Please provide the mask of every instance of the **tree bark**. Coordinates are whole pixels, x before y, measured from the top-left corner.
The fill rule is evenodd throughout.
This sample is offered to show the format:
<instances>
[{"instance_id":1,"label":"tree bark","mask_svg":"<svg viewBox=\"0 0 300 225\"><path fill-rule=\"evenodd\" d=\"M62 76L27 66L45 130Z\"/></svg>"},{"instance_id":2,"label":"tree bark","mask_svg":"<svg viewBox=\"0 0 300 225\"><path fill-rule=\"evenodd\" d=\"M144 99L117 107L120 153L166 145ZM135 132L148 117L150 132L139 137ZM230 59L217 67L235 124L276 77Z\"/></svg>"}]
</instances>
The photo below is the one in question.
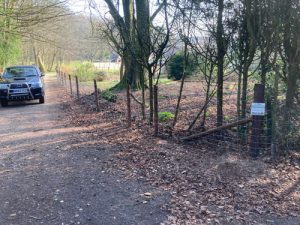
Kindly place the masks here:
<instances>
[{"instance_id":1,"label":"tree bark","mask_svg":"<svg viewBox=\"0 0 300 225\"><path fill-rule=\"evenodd\" d=\"M149 117L149 121L152 125L154 118L154 101L153 96L154 98L153 93L153 75L151 71L148 71L149 75L149 102L150 111L149 114L150 114Z\"/></svg>"},{"instance_id":2,"label":"tree bark","mask_svg":"<svg viewBox=\"0 0 300 225\"><path fill-rule=\"evenodd\" d=\"M299 68L299 62L288 61L288 72L287 83L286 102L286 106L288 110L289 110L295 107L295 99L297 92L297 79L300 73Z\"/></svg>"},{"instance_id":3,"label":"tree bark","mask_svg":"<svg viewBox=\"0 0 300 225\"><path fill-rule=\"evenodd\" d=\"M223 122L223 92L224 72L224 58L226 51L224 40L223 16L224 6L224 0L218 0L218 9L217 30L216 38L217 46L217 66L218 70L217 75L217 126L222 126Z\"/></svg>"}]
</instances>

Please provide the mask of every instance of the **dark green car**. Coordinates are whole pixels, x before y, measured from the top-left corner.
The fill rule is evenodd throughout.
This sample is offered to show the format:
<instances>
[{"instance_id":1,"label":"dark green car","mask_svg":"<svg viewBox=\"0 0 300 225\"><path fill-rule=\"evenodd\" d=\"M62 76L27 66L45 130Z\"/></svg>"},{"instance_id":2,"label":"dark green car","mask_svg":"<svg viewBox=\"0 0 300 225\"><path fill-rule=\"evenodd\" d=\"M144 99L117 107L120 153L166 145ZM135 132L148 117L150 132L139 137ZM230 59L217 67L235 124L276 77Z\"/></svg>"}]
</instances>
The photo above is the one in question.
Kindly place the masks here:
<instances>
[{"instance_id":1,"label":"dark green car","mask_svg":"<svg viewBox=\"0 0 300 225\"><path fill-rule=\"evenodd\" d=\"M7 106L10 101L25 101L38 99L40 104L43 104L45 101L45 97L44 80L43 78L45 74L42 73L37 66L10 66L12 67L7 67L1 77L0 82L0 100L2 106Z\"/></svg>"}]
</instances>

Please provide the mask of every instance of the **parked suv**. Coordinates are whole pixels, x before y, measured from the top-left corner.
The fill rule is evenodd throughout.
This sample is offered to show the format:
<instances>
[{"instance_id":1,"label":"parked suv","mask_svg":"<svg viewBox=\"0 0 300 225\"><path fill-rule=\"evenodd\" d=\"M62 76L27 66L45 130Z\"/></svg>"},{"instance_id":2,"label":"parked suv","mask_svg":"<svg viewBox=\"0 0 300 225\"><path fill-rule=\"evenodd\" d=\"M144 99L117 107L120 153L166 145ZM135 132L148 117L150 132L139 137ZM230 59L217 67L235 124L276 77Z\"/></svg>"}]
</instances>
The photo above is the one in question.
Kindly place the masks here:
<instances>
[{"instance_id":1,"label":"parked suv","mask_svg":"<svg viewBox=\"0 0 300 225\"><path fill-rule=\"evenodd\" d=\"M2 75L0 79L0 100L2 106L7 106L9 101L22 101L38 99L40 104L43 104L45 101L44 80L43 78L45 74L42 73L37 66L14 66L10 67L7 67Z\"/></svg>"}]
</instances>

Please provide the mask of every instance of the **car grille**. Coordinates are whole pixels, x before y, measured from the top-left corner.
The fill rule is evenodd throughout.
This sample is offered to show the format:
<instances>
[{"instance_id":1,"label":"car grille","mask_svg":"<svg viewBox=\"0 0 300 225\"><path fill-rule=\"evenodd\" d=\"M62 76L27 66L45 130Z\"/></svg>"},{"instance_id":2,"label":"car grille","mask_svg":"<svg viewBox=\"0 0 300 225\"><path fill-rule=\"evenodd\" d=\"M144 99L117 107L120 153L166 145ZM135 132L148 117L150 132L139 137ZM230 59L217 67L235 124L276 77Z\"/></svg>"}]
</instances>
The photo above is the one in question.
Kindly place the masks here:
<instances>
[{"instance_id":1,"label":"car grille","mask_svg":"<svg viewBox=\"0 0 300 225\"><path fill-rule=\"evenodd\" d=\"M10 89L26 88L28 88L28 85L26 84L11 84L10 87Z\"/></svg>"}]
</instances>

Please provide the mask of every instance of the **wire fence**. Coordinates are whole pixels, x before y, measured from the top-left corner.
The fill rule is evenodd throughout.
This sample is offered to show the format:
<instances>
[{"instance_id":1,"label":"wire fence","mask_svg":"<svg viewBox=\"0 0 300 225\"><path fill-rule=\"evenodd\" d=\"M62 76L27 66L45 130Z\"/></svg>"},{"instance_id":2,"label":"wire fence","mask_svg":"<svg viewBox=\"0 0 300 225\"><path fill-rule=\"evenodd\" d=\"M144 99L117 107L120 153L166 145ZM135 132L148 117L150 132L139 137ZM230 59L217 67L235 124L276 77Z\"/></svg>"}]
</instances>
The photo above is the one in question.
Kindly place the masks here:
<instances>
[{"instance_id":1,"label":"wire fence","mask_svg":"<svg viewBox=\"0 0 300 225\"><path fill-rule=\"evenodd\" d=\"M292 110L287 111L283 104L272 105L268 102L264 102L265 94L261 87L249 82L247 93L244 100L237 104L237 88L234 82L225 82L223 103L224 105L224 112L223 125L215 128L216 112L216 96L213 97L209 106L206 110L205 115L206 126L203 128L203 115L198 121L193 129L187 129L190 125L192 116L197 114L204 103L198 99L205 98L202 90L194 91L184 89L183 94L182 105L180 109L179 124L176 130L172 127L171 123L161 121L159 125L159 131L164 137L166 134L186 143L197 143L199 146L204 145L214 149L249 152L253 157L257 157L262 154L274 156L294 150L300 150L300 108L297 104ZM99 107L101 96L101 92L97 86L96 80L89 82L83 82L77 77L58 71L57 78L60 83L65 86L72 97L85 101L84 96L92 96L93 101L88 103L94 108L99 111ZM157 96L158 107L160 112L167 111L174 112L177 98L176 92L169 91L172 88L165 88L162 86L159 91L161 93ZM140 104L132 100L132 110L133 120L142 120ZM126 95L120 95L118 103L125 113L126 111ZM238 108L244 106L244 111L242 116L237 114ZM134 98L142 98L137 91ZM188 86L199 85L198 81ZM149 108L145 111L149 116ZM174 89L179 88L175 85ZM125 114L119 115L124 117Z\"/></svg>"}]
</instances>

